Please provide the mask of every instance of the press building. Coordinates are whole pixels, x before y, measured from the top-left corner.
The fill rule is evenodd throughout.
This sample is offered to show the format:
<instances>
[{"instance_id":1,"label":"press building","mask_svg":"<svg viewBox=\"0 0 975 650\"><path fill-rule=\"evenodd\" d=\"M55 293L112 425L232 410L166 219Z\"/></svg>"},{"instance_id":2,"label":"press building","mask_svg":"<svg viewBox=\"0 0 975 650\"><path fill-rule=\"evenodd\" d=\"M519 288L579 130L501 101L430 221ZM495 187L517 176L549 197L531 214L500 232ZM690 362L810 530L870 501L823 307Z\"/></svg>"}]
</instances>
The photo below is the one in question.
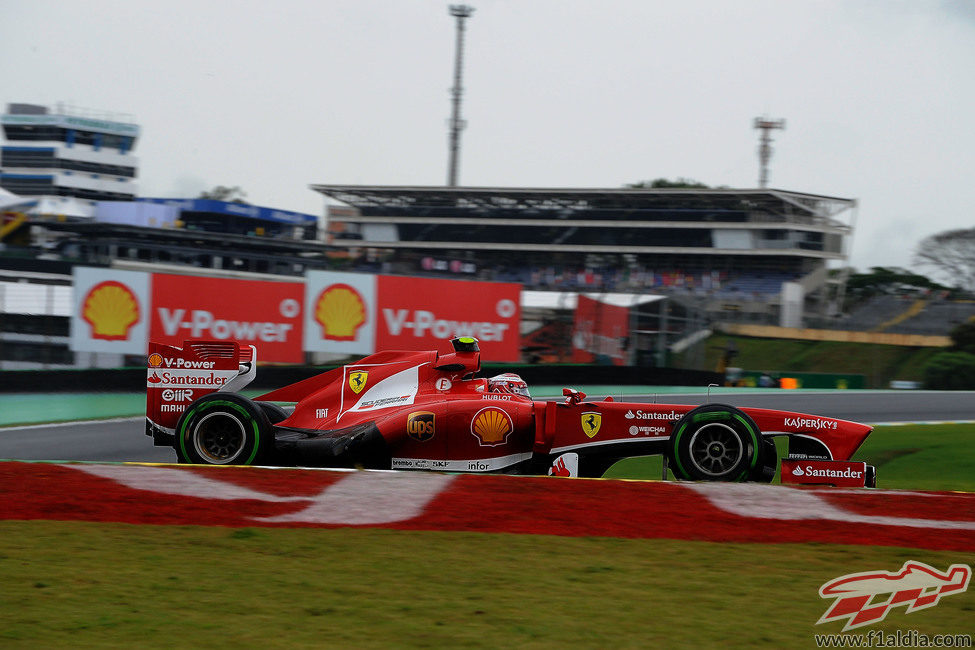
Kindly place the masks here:
<instances>
[{"instance_id":1,"label":"press building","mask_svg":"<svg viewBox=\"0 0 975 650\"><path fill-rule=\"evenodd\" d=\"M140 128L128 115L93 112L60 105L55 108L32 104L12 103L0 118L4 140L0 153L0 187L17 195L37 199L31 214L73 218L92 218L98 201L131 201L137 193L138 160L133 151L140 134Z\"/></svg>"}]
</instances>

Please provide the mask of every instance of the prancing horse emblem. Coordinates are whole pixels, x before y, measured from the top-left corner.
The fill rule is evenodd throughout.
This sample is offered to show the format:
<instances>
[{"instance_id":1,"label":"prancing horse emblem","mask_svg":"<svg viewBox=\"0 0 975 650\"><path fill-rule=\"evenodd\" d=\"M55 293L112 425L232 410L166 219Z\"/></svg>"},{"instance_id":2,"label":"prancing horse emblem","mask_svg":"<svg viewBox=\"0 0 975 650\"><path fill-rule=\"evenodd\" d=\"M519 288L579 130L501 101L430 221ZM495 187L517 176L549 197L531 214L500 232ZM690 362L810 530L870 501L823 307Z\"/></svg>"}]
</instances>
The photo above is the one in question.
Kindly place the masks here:
<instances>
[{"instance_id":1,"label":"prancing horse emblem","mask_svg":"<svg viewBox=\"0 0 975 650\"><path fill-rule=\"evenodd\" d=\"M584 412L581 416L582 427L585 434L590 438L595 437L599 431L601 424L601 414L598 412Z\"/></svg>"},{"instance_id":2,"label":"prancing horse emblem","mask_svg":"<svg viewBox=\"0 0 975 650\"><path fill-rule=\"evenodd\" d=\"M355 371L349 374L349 385L355 394L359 394L364 388L367 382L368 375L368 371Z\"/></svg>"}]
</instances>

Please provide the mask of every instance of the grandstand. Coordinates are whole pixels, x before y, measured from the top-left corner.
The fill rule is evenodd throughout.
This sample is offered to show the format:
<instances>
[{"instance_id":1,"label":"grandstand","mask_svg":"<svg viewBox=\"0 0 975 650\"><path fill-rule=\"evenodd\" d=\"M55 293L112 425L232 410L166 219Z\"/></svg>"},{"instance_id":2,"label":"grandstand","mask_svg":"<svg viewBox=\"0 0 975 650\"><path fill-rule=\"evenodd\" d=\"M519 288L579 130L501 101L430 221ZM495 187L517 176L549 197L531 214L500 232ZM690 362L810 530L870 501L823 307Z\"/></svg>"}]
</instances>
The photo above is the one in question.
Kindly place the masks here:
<instances>
[{"instance_id":1,"label":"grandstand","mask_svg":"<svg viewBox=\"0 0 975 650\"><path fill-rule=\"evenodd\" d=\"M874 297L859 305L848 314L830 323L830 329L913 335L946 335L956 326L975 320L975 302L968 300L952 300L939 295L917 295L910 293L901 295L883 295Z\"/></svg>"},{"instance_id":2,"label":"grandstand","mask_svg":"<svg viewBox=\"0 0 975 650\"><path fill-rule=\"evenodd\" d=\"M353 250L364 263L380 261L387 272L477 275L481 279L515 281L534 289L668 293L706 310L715 318L751 312L755 319L774 320L782 313L783 286L797 285L798 313L828 311L828 262L844 262L855 219L856 200L773 189L569 189L312 185L314 189L341 205L329 205L328 244Z\"/></svg>"}]
</instances>

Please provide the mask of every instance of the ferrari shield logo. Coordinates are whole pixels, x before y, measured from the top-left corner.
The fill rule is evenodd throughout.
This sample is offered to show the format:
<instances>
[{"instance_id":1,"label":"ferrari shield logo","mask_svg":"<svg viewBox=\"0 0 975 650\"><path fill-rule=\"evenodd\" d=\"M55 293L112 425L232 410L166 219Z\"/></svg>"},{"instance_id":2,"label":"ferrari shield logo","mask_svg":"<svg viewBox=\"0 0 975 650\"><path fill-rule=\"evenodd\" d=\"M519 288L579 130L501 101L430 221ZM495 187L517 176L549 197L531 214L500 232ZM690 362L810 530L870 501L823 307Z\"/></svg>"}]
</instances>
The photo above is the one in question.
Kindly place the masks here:
<instances>
[{"instance_id":1,"label":"ferrari shield logo","mask_svg":"<svg viewBox=\"0 0 975 650\"><path fill-rule=\"evenodd\" d=\"M589 438L592 438L596 436L600 429L601 423L601 414L597 412L584 412L581 416L582 429Z\"/></svg>"},{"instance_id":2,"label":"ferrari shield logo","mask_svg":"<svg viewBox=\"0 0 975 650\"><path fill-rule=\"evenodd\" d=\"M367 371L355 371L349 374L349 385L354 393L358 394L363 390L367 383L368 373Z\"/></svg>"}]
</instances>

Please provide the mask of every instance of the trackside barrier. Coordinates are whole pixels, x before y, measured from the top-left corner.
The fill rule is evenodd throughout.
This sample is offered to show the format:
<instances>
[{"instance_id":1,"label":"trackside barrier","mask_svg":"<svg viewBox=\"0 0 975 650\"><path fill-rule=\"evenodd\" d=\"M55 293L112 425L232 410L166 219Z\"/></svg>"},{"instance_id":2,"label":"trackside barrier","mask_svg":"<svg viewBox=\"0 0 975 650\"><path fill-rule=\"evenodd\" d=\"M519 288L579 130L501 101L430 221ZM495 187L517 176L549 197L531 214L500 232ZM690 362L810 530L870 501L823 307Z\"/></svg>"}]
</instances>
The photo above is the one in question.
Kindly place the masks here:
<instances>
[{"instance_id":1,"label":"trackside barrier","mask_svg":"<svg viewBox=\"0 0 975 650\"><path fill-rule=\"evenodd\" d=\"M975 551L975 494L828 488L797 488L749 483L691 483L411 472L318 470L160 465L0 462L0 519L117 522L140 524L246 527L379 527L406 530L465 531L633 538L660 538L759 543L809 542Z\"/></svg>"}]
</instances>

